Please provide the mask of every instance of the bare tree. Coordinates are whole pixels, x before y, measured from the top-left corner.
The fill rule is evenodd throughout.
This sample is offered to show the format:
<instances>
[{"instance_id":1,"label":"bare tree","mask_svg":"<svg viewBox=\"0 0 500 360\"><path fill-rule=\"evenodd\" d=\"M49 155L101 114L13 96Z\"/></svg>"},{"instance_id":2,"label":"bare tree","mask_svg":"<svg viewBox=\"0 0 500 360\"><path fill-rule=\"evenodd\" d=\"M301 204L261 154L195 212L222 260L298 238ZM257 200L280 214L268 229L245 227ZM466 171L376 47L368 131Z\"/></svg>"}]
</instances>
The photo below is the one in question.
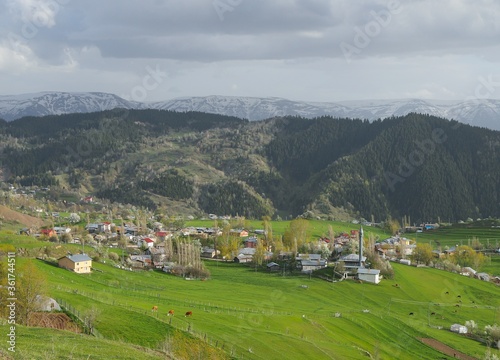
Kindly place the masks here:
<instances>
[{"instance_id":1,"label":"bare tree","mask_svg":"<svg viewBox=\"0 0 500 360\"><path fill-rule=\"evenodd\" d=\"M27 325L31 314L40 308L41 297L45 295L46 291L46 281L43 275L33 263L32 260L29 260L18 268L17 285L16 289L17 303L16 311L18 316L17 321L22 324Z\"/></svg>"}]
</instances>

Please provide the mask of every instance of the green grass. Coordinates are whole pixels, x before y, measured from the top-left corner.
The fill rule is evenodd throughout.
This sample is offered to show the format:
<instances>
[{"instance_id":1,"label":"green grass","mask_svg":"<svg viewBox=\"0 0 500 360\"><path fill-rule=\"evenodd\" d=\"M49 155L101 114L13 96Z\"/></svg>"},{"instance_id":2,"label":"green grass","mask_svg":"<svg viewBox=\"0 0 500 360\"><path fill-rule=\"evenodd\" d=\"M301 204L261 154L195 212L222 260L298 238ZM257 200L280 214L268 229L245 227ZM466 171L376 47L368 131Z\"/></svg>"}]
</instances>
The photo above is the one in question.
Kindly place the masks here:
<instances>
[{"instance_id":1,"label":"green grass","mask_svg":"<svg viewBox=\"0 0 500 360\"><path fill-rule=\"evenodd\" d=\"M435 230L431 230L420 233L413 233L404 235L410 238L415 239L419 242L431 243L435 248L439 243L443 248L447 246L449 247L459 245L470 245L474 237L478 238L485 248L488 244L491 246L500 246L500 228L482 227L462 227L454 226L452 227L442 227Z\"/></svg>"},{"instance_id":2,"label":"green grass","mask_svg":"<svg viewBox=\"0 0 500 360\"><path fill-rule=\"evenodd\" d=\"M482 266L481 270L484 272L491 274L495 276L500 276L500 254L495 254L497 255L491 255L490 257L490 261L486 264Z\"/></svg>"},{"instance_id":3,"label":"green grass","mask_svg":"<svg viewBox=\"0 0 500 360\"><path fill-rule=\"evenodd\" d=\"M360 230L360 225L356 224L332 221L320 220L308 220L309 226L308 224L307 233L311 239L316 239L324 236L328 236L329 227L331 226L336 235L337 235L343 232L348 232L351 230ZM283 235L285 231L289 228L291 221L271 221L272 230L274 235ZM370 234L381 239L389 237L390 235L380 228L364 226L363 228L366 236ZM201 227L214 227L214 220L193 220L186 222L186 226ZM245 224L250 230L261 229L265 229L262 220L246 220Z\"/></svg>"},{"instance_id":4,"label":"green grass","mask_svg":"<svg viewBox=\"0 0 500 360\"><path fill-rule=\"evenodd\" d=\"M94 266L101 271L86 275L78 275L38 261L38 268L45 273L50 283L51 295L65 300L82 313L92 306L99 308L101 315L96 327L105 338L154 349L174 328L185 331L189 328L193 335L205 338L239 358L266 359L297 358L324 359L365 358L367 353L385 358L410 359L437 359L440 354L420 343L417 337L433 337L463 352L480 357L486 350L481 344L430 326L442 326L447 329L453 323L474 319L481 327L500 321L500 300L498 288L491 284L434 269L416 268L395 264L396 276L394 280L386 280L377 286L349 281L330 283L305 276L286 277L254 271L246 266L229 263L206 263L213 276L209 281L188 281L158 272L128 272L100 264ZM177 311L170 325L167 313L170 309ZM158 314L151 314L152 305L159 305ZM193 318L182 317L185 311L193 311ZM457 309L457 295L461 295L462 306ZM342 318L333 317L336 312L341 312ZM302 283L308 285L307 289L301 287Z\"/></svg>"},{"instance_id":5,"label":"green grass","mask_svg":"<svg viewBox=\"0 0 500 360\"><path fill-rule=\"evenodd\" d=\"M393 263L395 279L383 280L379 285L361 284L351 281L332 283L302 275L284 277L280 274L257 271L245 265L220 262L205 262L212 275L208 281L189 281L160 272L130 272L99 263L93 264L97 271L87 275L78 275L41 261L36 261L36 266L46 275L51 296L66 301L82 315L91 308L98 309L100 316L95 325L103 339L50 330L19 328L22 339L18 345L20 358L62 358L73 351L73 358L85 358L82 350L87 348L92 358L106 349L105 358L152 358L164 356L160 351L166 338L177 339L168 343L180 359L188 349L196 348L200 358L219 358L224 354L240 359L361 359L365 358L400 359L437 359L445 356L419 342L419 337L432 337L460 351L481 359L487 349L480 343L452 333L447 330L451 324L474 320L482 330L486 324L500 323L500 289L492 284L431 268L416 268ZM310 233L317 237L331 225L338 232L358 228L353 224L311 221ZM487 272L499 274L500 259L497 255L487 266ZM17 236L3 241L25 247L24 242L30 244L30 238ZM285 229L288 222L282 221L281 228L273 223L274 234ZM139 356L136 352L142 348L152 349ZM175 317L166 316L170 309L175 309ZM150 312L153 305L160 307L158 313ZM211 221L193 226L213 226ZM191 310L194 316L187 318L182 315ZM261 222L255 221L255 228L262 228ZM18 266L26 260L18 257ZM68 337L68 342L56 341ZM0 349L5 352L5 343Z\"/></svg>"},{"instance_id":6,"label":"green grass","mask_svg":"<svg viewBox=\"0 0 500 360\"><path fill-rule=\"evenodd\" d=\"M21 326L17 326L16 331L16 353L8 352L3 345L0 351L0 358L4 359L49 360L84 359L97 359L150 360L165 359L165 355L157 351L132 345L121 341L115 341L104 339L99 339L92 336L77 334L70 332L50 329L34 328L29 328ZM2 334L8 334L7 326L0 326Z\"/></svg>"}]
</instances>

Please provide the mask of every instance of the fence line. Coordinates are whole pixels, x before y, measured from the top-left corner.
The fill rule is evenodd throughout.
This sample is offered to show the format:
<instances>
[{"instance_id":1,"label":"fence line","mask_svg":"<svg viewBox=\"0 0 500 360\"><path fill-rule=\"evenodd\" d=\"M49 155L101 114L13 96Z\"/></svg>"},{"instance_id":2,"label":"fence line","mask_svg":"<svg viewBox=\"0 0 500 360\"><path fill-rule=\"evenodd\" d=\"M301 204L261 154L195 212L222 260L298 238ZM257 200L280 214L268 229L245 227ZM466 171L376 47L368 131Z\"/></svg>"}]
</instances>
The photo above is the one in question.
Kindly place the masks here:
<instances>
[{"instance_id":1,"label":"fence line","mask_svg":"<svg viewBox=\"0 0 500 360\"><path fill-rule=\"evenodd\" d=\"M60 306L62 308L71 314L84 324L84 325L87 329L87 325L84 318L83 320L80 312L69 303L66 301L62 299L55 299L56 301ZM95 329L92 325L89 330L91 335L101 338L104 337L97 331L99 330Z\"/></svg>"}]
</instances>

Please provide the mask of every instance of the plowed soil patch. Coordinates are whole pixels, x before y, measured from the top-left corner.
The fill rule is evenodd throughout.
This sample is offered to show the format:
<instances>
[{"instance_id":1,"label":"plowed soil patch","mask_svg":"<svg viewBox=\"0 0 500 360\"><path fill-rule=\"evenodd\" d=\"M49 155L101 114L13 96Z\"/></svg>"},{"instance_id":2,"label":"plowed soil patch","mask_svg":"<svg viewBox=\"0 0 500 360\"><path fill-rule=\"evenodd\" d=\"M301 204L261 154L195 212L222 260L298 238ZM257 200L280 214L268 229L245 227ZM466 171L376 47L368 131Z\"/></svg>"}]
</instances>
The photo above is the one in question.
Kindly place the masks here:
<instances>
[{"instance_id":1,"label":"plowed soil patch","mask_svg":"<svg viewBox=\"0 0 500 360\"><path fill-rule=\"evenodd\" d=\"M32 313L30 316L29 326L52 328L62 330L66 330L74 332L79 333L81 332L80 328L64 313L55 313L40 312L36 313Z\"/></svg>"},{"instance_id":2,"label":"plowed soil patch","mask_svg":"<svg viewBox=\"0 0 500 360\"><path fill-rule=\"evenodd\" d=\"M453 357L457 359L468 360L477 360L477 359L468 355L462 353L446 345L441 342L431 338L420 338L419 340L425 344L449 356Z\"/></svg>"}]
</instances>

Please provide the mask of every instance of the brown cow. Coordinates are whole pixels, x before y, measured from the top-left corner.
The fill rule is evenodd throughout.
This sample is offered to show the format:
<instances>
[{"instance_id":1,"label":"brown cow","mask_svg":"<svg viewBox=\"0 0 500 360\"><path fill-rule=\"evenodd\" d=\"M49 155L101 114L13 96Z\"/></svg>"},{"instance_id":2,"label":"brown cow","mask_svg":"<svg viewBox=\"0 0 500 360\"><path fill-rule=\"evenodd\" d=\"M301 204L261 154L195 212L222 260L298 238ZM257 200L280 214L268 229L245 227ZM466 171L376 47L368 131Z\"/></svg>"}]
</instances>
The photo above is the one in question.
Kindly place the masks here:
<instances>
[{"instance_id":1,"label":"brown cow","mask_svg":"<svg viewBox=\"0 0 500 360\"><path fill-rule=\"evenodd\" d=\"M158 306L153 306L151 311L153 312L157 312L158 310Z\"/></svg>"},{"instance_id":2,"label":"brown cow","mask_svg":"<svg viewBox=\"0 0 500 360\"><path fill-rule=\"evenodd\" d=\"M185 317L193 316L192 315L192 311L189 311L185 313Z\"/></svg>"},{"instance_id":3,"label":"brown cow","mask_svg":"<svg viewBox=\"0 0 500 360\"><path fill-rule=\"evenodd\" d=\"M167 317L168 316L174 316L174 310L169 310Z\"/></svg>"}]
</instances>

